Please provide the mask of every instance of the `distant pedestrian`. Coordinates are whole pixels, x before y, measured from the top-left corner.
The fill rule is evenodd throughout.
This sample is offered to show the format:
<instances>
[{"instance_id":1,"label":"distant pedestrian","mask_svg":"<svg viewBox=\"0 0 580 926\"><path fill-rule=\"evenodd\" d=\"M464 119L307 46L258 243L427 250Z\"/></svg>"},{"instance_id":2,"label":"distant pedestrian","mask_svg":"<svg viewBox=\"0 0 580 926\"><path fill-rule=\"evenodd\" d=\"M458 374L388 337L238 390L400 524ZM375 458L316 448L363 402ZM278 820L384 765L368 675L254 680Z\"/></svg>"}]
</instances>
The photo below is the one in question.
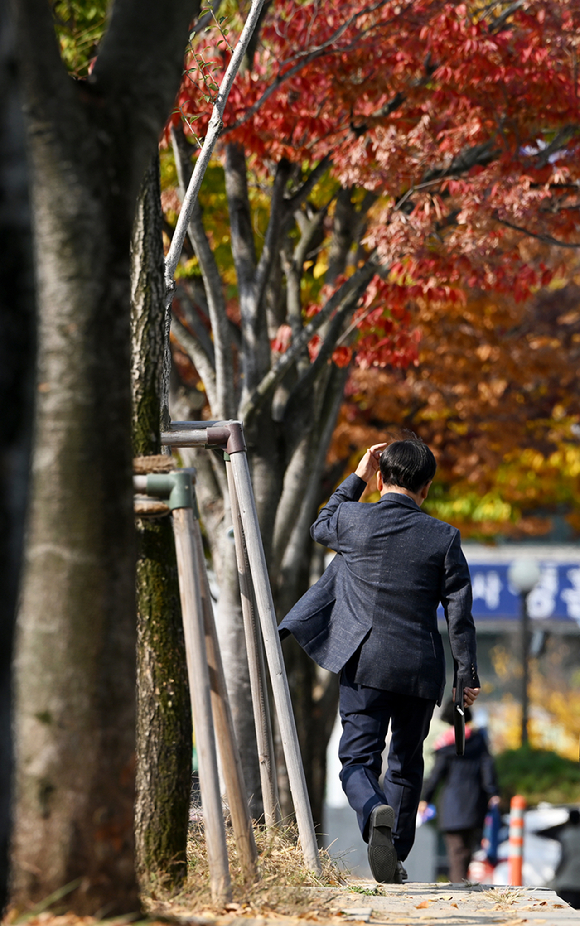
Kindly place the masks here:
<instances>
[{"instance_id":1,"label":"distant pedestrian","mask_svg":"<svg viewBox=\"0 0 580 926\"><path fill-rule=\"evenodd\" d=\"M468 877L469 864L482 839L484 821L489 808L499 803L499 792L494 762L489 750L484 732L471 725L472 716L468 707L465 711L466 728L465 751L463 757L456 754L453 725L453 702L449 700L441 714L441 719L450 724L451 728L440 736L435 744L435 763L423 790L419 813L424 813L428 804L432 802L438 788L442 785L438 809L439 828L443 833L447 849L449 868L449 878L452 883L460 883Z\"/></svg>"}]
</instances>

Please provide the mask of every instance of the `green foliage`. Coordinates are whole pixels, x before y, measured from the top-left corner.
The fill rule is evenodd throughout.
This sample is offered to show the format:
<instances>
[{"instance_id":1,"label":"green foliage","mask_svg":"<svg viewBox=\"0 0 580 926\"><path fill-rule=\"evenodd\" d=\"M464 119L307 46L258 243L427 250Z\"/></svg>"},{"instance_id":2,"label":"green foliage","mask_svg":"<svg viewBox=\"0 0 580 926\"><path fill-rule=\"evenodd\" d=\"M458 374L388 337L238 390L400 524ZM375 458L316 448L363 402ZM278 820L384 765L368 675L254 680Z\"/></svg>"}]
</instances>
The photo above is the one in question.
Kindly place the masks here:
<instances>
[{"instance_id":1,"label":"green foliage","mask_svg":"<svg viewBox=\"0 0 580 926\"><path fill-rule=\"evenodd\" d=\"M523 795L530 807L544 801L555 804L563 804L580 803L580 763L563 757L554 752L528 747L522 747L512 750L507 750L499 754L495 758L502 799L508 803L515 794Z\"/></svg>"},{"instance_id":2,"label":"green foliage","mask_svg":"<svg viewBox=\"0 0 580 926\"><path fill-rule=\"evenodd\" d=\"M350 884L348 888L349 892L361 894L369 896L382 896L382 892L381 888L378 884L372 888L368 888L360 886Z\"/></svg>"},{"instance_id":3,"label":"green foliage","mask_svg":"<svg viewBox=\"0 0 580 926\"><path fill-rule=\"evenodd\" d=\"M97 47L105 28L107 11L109 4L108 0L53 0L52 6L56 32L60 46L62 59L70 73L77 78L86 77L88 72L91 60L95 57Z\"/></svg>"}]
</instances>

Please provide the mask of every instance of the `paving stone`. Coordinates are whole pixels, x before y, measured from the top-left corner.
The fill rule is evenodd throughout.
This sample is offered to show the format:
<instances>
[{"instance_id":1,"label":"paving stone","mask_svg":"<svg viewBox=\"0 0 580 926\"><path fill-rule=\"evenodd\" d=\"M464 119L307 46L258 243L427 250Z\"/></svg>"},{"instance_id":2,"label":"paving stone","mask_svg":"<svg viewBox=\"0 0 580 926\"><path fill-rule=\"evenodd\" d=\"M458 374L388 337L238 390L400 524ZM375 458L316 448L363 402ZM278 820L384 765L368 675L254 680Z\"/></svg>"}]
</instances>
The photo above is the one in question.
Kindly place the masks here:
<instances>
[{"instance_id":1,"label":"paving stone","mask_svg":"<svg viewBox=\"0 0 580 926\"><path fill-rule=\"evenodd\" d=\"M349 921L357 919L378 926L520 926L580 926L580 912L570 907L552 890L544 888L524 888L484 885L427 884L412 882L403 885L377 884L373 881L349 879L349 883L338 891L334 888L311 888L313 902L318 902L331 917L338 915ZM361 905L361 894L365 894L365 907Z\"/></svg>"}]
</instances>

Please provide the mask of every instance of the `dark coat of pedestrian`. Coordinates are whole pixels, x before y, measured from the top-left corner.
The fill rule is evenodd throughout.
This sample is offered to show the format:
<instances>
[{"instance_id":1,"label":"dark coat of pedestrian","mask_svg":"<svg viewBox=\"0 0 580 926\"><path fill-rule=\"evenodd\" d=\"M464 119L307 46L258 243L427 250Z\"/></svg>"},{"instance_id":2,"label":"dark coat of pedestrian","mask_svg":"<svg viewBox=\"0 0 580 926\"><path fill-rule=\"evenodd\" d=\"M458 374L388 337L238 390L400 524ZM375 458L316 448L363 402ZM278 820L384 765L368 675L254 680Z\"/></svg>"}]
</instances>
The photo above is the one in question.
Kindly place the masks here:
<instances>
[{"instance_id":1,"label":"dark coat of pedestrian","mask_svg":"<svg viewBox=\"0 0 580 926\"><path fill-rule=\"evenodd\" d=\"M483 730L467 725L464 755L457 756L452 728L441 736L435 743L435 763L423 789L420 811L427 804L432 803L437 791L441 788L438 804L438 815L439 827L444 835L448 856L450 882L459 883L468 878L469 865L475 851L481 843L484 821L490 805L499 802L499 791L494 761L489 751L486 735ZM453 704L449 701L440 717L449 724L453 725ZM471 713L467 707L466 712L466 722L471 722Z\"/></svg>"}]
</instances>

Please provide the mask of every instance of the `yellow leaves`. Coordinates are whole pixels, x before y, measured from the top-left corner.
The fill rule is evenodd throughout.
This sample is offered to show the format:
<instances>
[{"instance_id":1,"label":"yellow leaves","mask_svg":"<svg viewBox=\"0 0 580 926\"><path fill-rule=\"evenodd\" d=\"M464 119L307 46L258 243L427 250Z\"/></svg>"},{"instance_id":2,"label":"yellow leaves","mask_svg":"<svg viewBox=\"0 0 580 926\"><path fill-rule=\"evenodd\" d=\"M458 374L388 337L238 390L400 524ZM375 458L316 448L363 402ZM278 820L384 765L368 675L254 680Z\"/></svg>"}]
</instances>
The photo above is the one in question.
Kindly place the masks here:
<instances>
[{"instance_id":1,"label":"yellow leaves","mask_svg":"<svg viewBox=\"0 0 580 926\"><path fill-rule=\"evenodd\" d=\"M469 431L469 426L467 422L449 421L449 427L451 431L460 435L464 435Z\"/></svg>"},{"instance_id":2,"label":"yellow leaves","mask_svg":"<svg viewBox=\"0 0 580 926\"><path fill-rule=\"evenodd\" d=\"M326 261L319 260L314 266L312 272L315 279L317 280L324 276L328 269L328 265Z\"/></svg>"},{"instance_id":3,"label":"yellow leaves","mask_svg":"<svg viewBox=\"0 0 580 926\"><path fill-rule=\"evenodd\" d=\"M497 378L484 381L478 383L477 388L480 396L491 404L495 404L505 391L508 385L507 380Z\"/></svg>"},{"instance_id":4,"label":"yellow leaves","mask_svg":"<svg viewBox=\"0 0 580 926\"><path fill-rule=\"evenodd\" d=\"M507 678L511 671L510 665L512 657L504 647L500 646L496 646L491 649L491 657L496 675L500 678Z\"/></svg>"},{"instance_id":5,"label":"yellow leaves","mask_svg":"<svg viewBox=\"0 0 580 926\"><path fill-rule=\"evenodd\" d=\"M476 349L476 354L480 360L485 361L492 359L496 360L499 356L499 348L488 343L479 345Z\"/></svg>"},{"instance_id":6,"label":"yellow leaves","mask_svg":"<svg viewBox=\"0 0 580 926\"><path fill-rule=\"evenodd\" d=\"M528 338L528 344L532 350L539 350L543 348L549 348L557 350L561 347L561 342L559 339L546 336L541 337Z\"/></svg>"},{"instance_id":7,"label":"yellow leaves","mask_svg":"<svg viewBox=\"0 0 580 926\"><path fill-rule=\"evenodd\" d=\"M481 501L475 508L472 514L473 521L481 521L492 520L499 521L508 520L512 513L512 507L497 496L491 494L485 495Z\"/></svg>"},{"instance_id":8,"label":"yellow leaves","mask_svg":"<svg viewBox=\"0 0 580 926\"><path fill-rule=\"evenodd\" d=\"M580 448L574 446L566 445L559 450L552 454L549 458L549 464L565 472L571 477L576 477L580 476Z\"/></svg>"},{"instance_id":9,"label":"yellow leaves","mask_svg":"<svg viewBox=\"0 0 580 926\"><path fill-rule=\"evenodd\" d=\"M565 648L558 642L550 641L541 671L538 662L532 659L530 663L530 742L533 747L554 751L566 758L578 761L578 742L580 735L580 693L564 675L561 662L566 659ZM521 726L521 705L510 698L503 699L500 712L492 719L493 736L496 752L520 746ZM490 653L495 673L502 680L521 677L521 666L518 654L504 646L494 646Z\"/></svg>"},{"instance_id":10,"label":"yellow leaves","mask_svg":"<svg viewBox=\"0 0 580 926\"><path fill-rule=\"evenodd\" d=\"M523 468L534 471L539 473L545 466L546 460L543 454L538 451L528 450L524 450L521 454L521 463Z\"/></svg>"},{"instance_id":11,"label":"yellow leaves","mask_svg":"<svg viewBox=\"0 0 580 926\"><path fill-rule=\"evenodd\" d=\"M196 256L194 256L187 260L183 260L176 266L175 277L177 279L182 279L190 277L195 274L199 274L199 264Z\"/></svg>"},{"instance_id":12,"label":"yellow leaves","mask_svg":"<svg viewBox=\"0 0 580 926\"><path fill-rule=\"evenodd\" d=\"M513 512L511 505L503 500L497 493L487 493L483 497L476 491L467 492L463 491L459 497L444 500L432 499L426 507L432 515L452 523L467 520L475 522L496 521L505 521L511 519Z\"/></svg>"}]
</instances>

